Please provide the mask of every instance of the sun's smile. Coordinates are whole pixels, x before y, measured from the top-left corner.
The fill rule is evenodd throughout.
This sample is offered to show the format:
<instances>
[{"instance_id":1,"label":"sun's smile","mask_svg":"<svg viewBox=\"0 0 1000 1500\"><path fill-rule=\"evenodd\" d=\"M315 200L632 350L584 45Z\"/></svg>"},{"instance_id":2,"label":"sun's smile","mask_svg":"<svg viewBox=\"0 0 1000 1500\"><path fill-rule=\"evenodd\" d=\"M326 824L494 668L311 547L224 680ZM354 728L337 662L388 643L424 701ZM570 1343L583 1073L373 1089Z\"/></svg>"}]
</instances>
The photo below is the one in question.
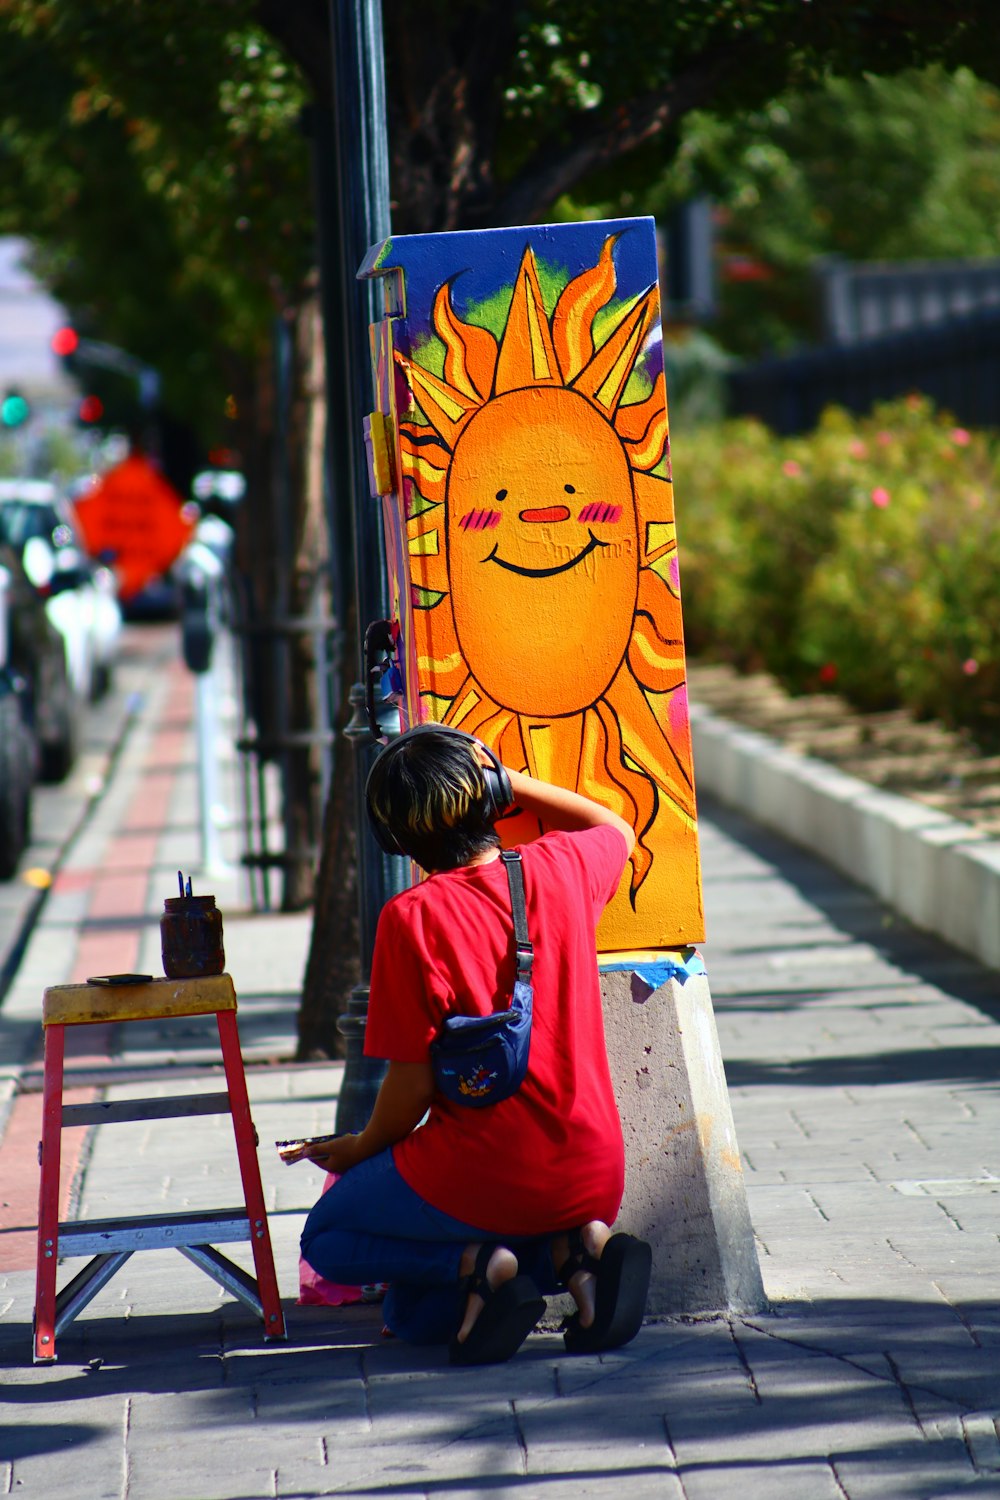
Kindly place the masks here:
<instances>
[{"instance_id":1,"label":"sun's smile","mask_svg":"<svg viewBox=\"0 0 1000 1500\"><path fill-rule=\"evenodd\" d=\"M598 540L590 531L590 542L573 558L564 563L545 568L533 569L513 563L499 556L496 545L485 559L481 559L485 563L492 562L509 571L527 577L540 578L551 577L574 568L597 548L607 547L609 544Z\"/></svg>"}]
</instances>

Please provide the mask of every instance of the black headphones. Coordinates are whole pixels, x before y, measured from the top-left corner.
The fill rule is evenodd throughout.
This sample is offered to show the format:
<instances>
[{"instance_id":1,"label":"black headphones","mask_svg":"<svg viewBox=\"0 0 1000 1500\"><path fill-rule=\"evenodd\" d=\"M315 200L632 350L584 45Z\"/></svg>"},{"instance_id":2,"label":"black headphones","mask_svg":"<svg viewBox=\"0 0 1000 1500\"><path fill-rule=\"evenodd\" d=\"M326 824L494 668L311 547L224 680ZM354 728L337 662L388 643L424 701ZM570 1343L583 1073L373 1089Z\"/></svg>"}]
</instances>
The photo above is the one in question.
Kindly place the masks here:
<instances>
[{"instance_id":1,"label":"black headphones","mask_svg":"<svg viewBox=\"0 0 1000 1500\"><path fill-rule=\"evenodd\" d=\"M448 737L474 747L484 748L492 763L488 768L480 766L485 790L482 812L489 821L501 817L511 809L515 800L507 770L493 751L473 736L461 730L435 722L426 722L411 728L392 741L382 754L411 739L431 733ZM372 807L370 792L371 780L381 755L372 766L366 781L365 798L369 821L375 840L384 852L395 855L407 855L388 826L377 816Z\"/></svg>"}]
</instances>

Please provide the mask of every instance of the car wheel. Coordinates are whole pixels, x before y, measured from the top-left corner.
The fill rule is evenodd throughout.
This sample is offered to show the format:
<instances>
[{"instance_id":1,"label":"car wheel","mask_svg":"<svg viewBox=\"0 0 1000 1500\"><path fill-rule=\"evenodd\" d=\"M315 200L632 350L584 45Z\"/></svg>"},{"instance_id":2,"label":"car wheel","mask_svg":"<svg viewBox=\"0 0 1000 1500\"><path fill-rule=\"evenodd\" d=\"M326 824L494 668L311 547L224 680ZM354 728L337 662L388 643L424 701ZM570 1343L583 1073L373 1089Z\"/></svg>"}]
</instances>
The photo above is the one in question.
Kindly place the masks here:
<instances>
[{"instance_id":1,"label":"car wheel","mask_svg":"<svg viewBox=\"0 0 1000 1500\"><path fill-rule=\"evenodd\" d=\"M33 775L33 758L30 732L23 719L17 698L11 694L0 696L0 879L10 879L13 875L29 838L30 804Z\"/></svg>"},{"instance_id":2,"label":"car wheel","mask_svg":"<svg viewBox=\"0 0 1000 1500\"><path fill-rule=\"evenodd\" d=\"M47 783L60 782L66 778L75 760L77 752L77 727L72 694L68 689L60 702L55 716L56 733L54 738L41 742L40 778Z\"/></svg>"},{"instance_id":3,"label":"car wheel","mask_svg":"<svg viewBox=\"0 0 1000 1500\"><path fill-rule=\"evenodd\" d=\"M92 701L98 701L107 695L111 688L113 681L113 670L110 662L99 662L95 664L92 681L91 694Z\"/></svg>"}]
</instances>

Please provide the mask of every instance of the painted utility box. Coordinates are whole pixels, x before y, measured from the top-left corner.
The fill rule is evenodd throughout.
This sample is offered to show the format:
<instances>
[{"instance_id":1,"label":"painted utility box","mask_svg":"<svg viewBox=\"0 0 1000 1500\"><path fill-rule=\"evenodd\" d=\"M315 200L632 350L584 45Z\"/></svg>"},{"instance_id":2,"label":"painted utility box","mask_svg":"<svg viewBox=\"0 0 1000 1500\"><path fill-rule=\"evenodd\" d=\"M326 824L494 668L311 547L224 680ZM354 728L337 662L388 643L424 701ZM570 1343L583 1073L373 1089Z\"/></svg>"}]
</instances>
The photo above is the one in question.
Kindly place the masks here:
<instances>
[{"instance_id":1,"label":"painted utility box","mask_svg":"<svg viewBox=\"0 0 1000 1500\"><path fill-rule=\"evenodd\" d=\"M382 496L399 700L403 726L436 719L476 734L511 766L585 793L626 817L639 833L635 853L597 934L601 954L641 955L698 943L704 932L653 220L639 219L392 238L372 249L359 275L383 278L386 318L371 329L378 409L367 422L373 493ZM505 843L522 842L539 831L522 813L499 825Z\"/></svg>"}]
</instances>

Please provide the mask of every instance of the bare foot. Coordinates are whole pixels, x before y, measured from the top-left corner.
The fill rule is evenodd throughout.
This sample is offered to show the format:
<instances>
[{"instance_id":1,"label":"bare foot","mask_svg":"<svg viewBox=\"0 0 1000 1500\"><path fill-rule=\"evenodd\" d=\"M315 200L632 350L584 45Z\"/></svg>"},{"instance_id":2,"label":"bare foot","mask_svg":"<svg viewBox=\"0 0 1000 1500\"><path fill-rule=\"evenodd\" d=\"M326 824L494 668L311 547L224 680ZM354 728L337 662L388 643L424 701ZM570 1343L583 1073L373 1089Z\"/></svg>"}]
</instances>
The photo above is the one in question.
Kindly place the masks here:
<instances>
[{"instance_id":1,"label":"bare foot","mask_svg":"<svg viewBox=\"0 0 1000 1500\"><path fill-rule=\"evenodd\" d=\"M495 1290L504 1283L514 1278L518 1273L518 1262L513 1252L503 1246L497 1246L487 1262L486 1279L491 1290ZM468 1298L464 1319L456 1337L459 1343L464 1343L484 1306L484 1298L473 1291ZM473 1273L480 1248L480 1244L473 1244L466 1247L460 1263L459 1276L462 1280Z\"/></svg>"},{"instance_id":2,"label":"bare foot","mask_svg":"<svg viewBox=\"0 0 1000 1500\"><path fill-rule=\"evenodd\" d=\"M596 1275L591 1271L580 1269L570 1276L567 1287L573 1298L578 1310L580 1328L587 1328L593 1324L596 1306ZM604 1222L595 1220L587 1223L580 1231L580 1237L585 1251L598 1261L611 1234L611 1230ZM553 1261L557 1269L563 1266L570 1253L568 1235L563 1234L555 1237L552 1243Z\"/></svg>"}]
</instances>

